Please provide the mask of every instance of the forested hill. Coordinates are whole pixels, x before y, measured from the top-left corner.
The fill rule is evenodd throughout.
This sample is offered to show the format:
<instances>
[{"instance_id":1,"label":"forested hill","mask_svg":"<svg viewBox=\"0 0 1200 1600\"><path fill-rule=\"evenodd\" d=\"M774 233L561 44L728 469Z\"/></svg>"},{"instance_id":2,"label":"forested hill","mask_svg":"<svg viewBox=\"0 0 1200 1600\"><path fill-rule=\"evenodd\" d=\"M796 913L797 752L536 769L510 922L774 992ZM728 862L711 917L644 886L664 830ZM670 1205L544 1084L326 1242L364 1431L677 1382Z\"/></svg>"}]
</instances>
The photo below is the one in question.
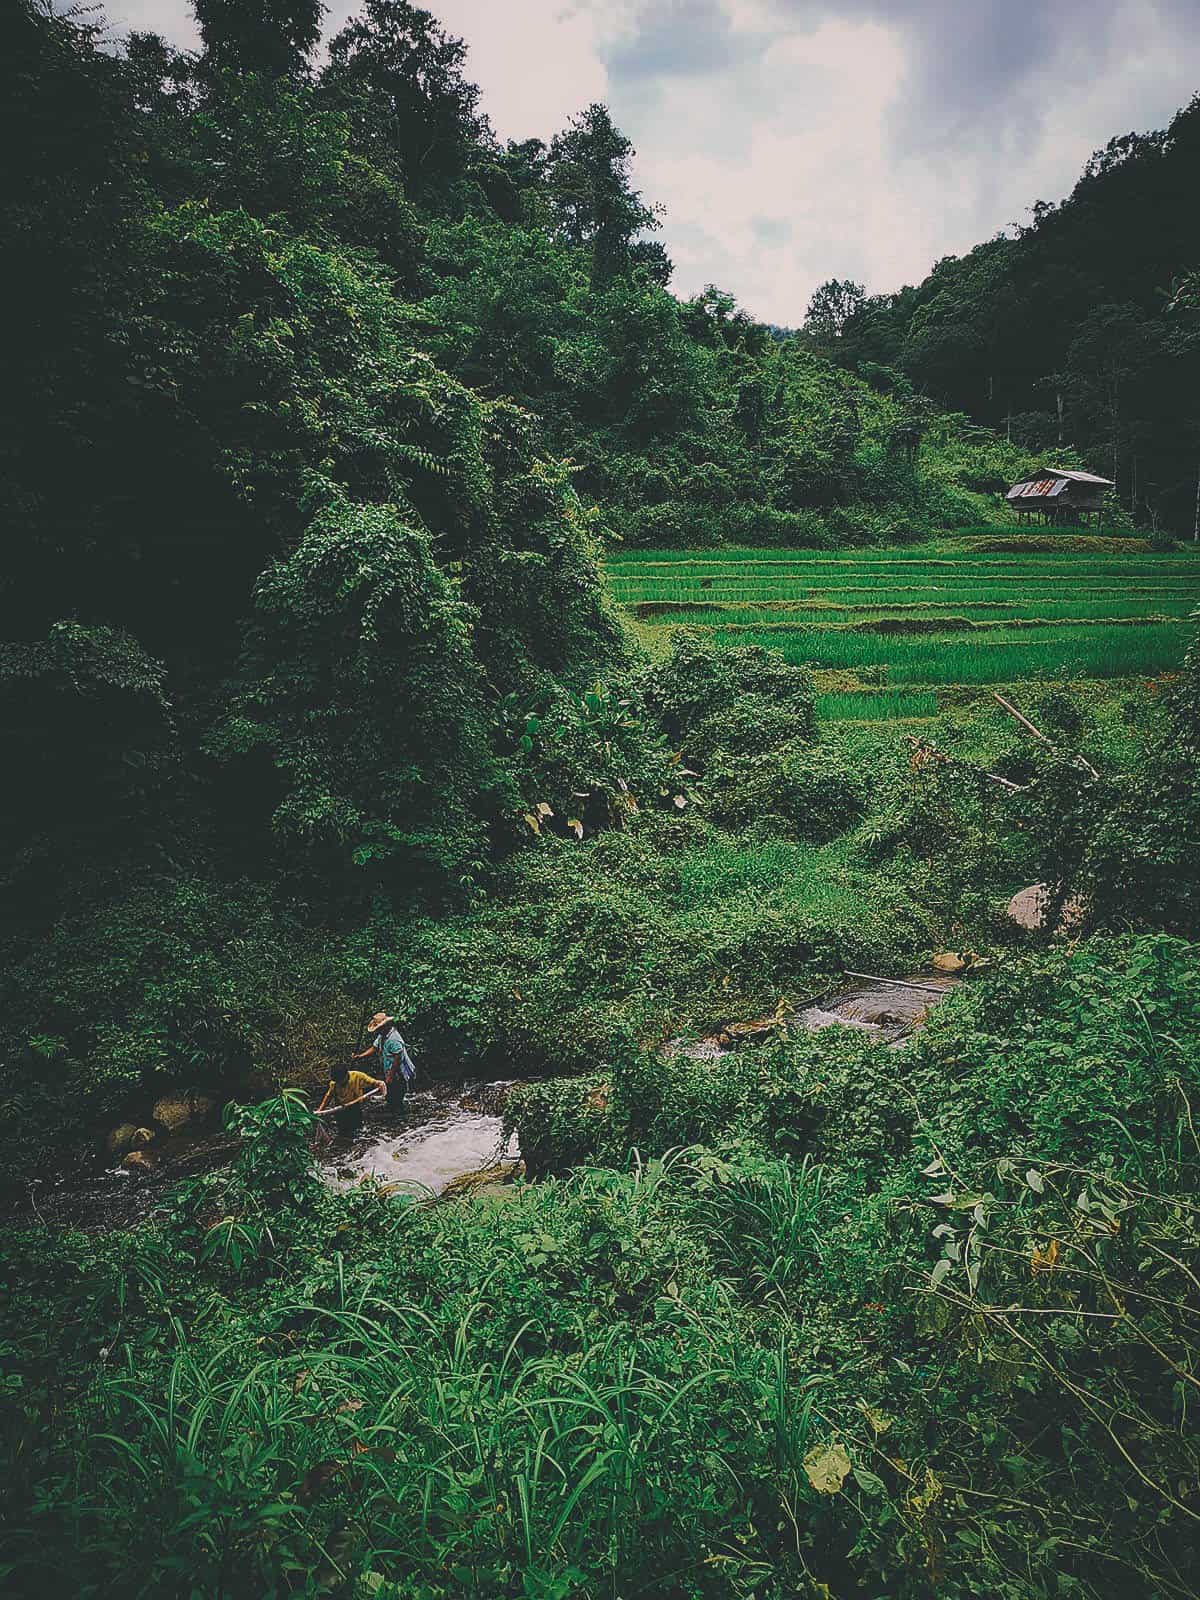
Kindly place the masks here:
<instances>
[{"instance_id":1,"label":"forested hill","mask_svg":"<svg viewBox=\"0 0 1200 1600\"><path fill-rule=\"evenodd\" d=\"M900 381L875 387L756 323L716 289L685 303L672 296L655 211L632 186L630 146L602 106L590 106L550 143L500 144L483 116L461 44L408 0L369 0L317 61L318 0L255 9L195 0L204 47L184 55L144 32L114 41L92 11L60 15L29 0L4 10L2 239L9 282L0 411L0 506L13 535L2 579L2 723L25 778L6 809L4 851L19 918L52 917L63 887L128 845L142 858L168 817L192 845L207 829L236 866L275 850L315 871L327 900L352 864L413 882L469 882L534 801L582 789L571 760L526 749L525 718L619 668L625 645L602 596L595 560L601 534L635 543L862 542L979 520L990 490L1029 458L995 440L967 440ZM360 754L366 728L396 769L385 799ZM60 781L63 748L87 768L87 789Z\"/></svg>"},{"instance_id":2,"label":"forested hill","mask_svg":"<svg viewBox=\"0 0 1200 1600\"><path fill-rule=\"evenodd\" d=\"M1200 98L1193 99L1163 131L1119 136L1093 155L1069 197L1060 204L1036 203L1030 224L982 243L964 257L942 259L918 286L870 297L856 284L832 281L814 296L807 326L816 346L859 373L898 367L921 390L946 406L968 413L1035 451L1076 445L1090 466L1117 481L1123 503L1140 519L1190 534L1195 531L1200 483L1200 317L1196 315L1195 270L1200 253Z\"/></svg>"}]
</instances>

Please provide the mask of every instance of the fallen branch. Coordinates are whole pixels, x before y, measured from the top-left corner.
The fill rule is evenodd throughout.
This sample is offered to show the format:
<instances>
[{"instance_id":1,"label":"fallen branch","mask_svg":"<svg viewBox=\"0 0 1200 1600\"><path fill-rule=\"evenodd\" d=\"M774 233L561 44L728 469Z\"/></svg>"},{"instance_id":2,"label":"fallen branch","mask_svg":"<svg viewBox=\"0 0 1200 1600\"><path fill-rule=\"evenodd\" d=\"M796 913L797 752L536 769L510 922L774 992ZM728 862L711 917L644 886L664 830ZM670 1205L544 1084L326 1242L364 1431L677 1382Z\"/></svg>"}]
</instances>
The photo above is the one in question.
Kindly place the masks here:
<instances>
[{"instance_id":1,"label":"fallen branch","mask_svg":"<svg viewBox=\"0 0 1200 1600\"><path fill-rule=\"evenodd\" d=\"M874 975L843 969L844 976L892 987L916 990L941 995L946 995L947 991L946 987L903 980L894 980Z\"/></svg>"},{"instance_id":2,"label":"fallen branch","mask_svg":"<svg viewBox=\"0 0 1200 1600\"><path fill-rule=\"evenodd\" d=\"M987 772L983 775L994 783L1002 786L1010 792L1024 792L1031 786L1018 784L997 774Z\"/></svg>"},{"instance_id":3,"label":"fallen branch","mask_svg":"<svg viewBox=\"0 0 1200 1600\"><path fill-rule=\"evenodd\" d=\"M1051 749L1057 748L1046 734L1036 726L1010 702L997 691L993 691L993 698L1034 737ZM1086 771L1095 779L1099 779L1099 773L1082 755L1075 753L1072 759L1075 765Z\"/></svg>"}]
</instances>

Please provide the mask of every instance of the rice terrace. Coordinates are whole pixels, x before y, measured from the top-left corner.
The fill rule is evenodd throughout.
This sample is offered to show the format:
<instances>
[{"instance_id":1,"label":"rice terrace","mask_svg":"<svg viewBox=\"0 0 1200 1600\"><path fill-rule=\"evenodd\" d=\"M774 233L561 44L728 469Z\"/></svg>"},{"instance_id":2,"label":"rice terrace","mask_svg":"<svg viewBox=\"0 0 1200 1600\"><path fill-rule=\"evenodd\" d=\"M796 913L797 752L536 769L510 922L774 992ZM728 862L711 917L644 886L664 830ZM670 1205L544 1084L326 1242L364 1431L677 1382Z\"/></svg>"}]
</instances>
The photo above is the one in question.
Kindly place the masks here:
<instances>
[{"instance_id":1,"label":"rice terrace","mask_svg":"<svg viewBox=\"0 0 1200 1600\"><path fill-rule=\"evenodd\" d=\"M1185 546L1163 554L1152 554L1146 541L1077 537L1005 535L992 528L987 535L950 537L922 545L855 551L782 553L778 547L623 552L612 554L605 568L611 590L651 652L661 651L680 628L698 629L724 645L768 645L794 664L809 664L816 672L821 716L831 720L919 719L962 700L959 687L1071 678L1107 680L1156 676L1180 665L1190 616L1200 602L1200 559Z\"/></svg>"}]
</instances>

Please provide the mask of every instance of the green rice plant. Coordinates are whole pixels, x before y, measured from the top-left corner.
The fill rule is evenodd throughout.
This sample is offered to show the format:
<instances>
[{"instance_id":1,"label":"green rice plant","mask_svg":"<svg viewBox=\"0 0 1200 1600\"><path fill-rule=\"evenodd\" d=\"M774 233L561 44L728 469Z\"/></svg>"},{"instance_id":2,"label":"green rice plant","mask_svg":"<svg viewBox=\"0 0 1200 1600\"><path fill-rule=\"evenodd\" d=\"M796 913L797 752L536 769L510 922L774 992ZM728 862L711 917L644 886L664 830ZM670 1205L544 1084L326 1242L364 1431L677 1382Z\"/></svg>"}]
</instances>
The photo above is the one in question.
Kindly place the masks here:
<instances>
[{"instance_id":1,"label":"green rice plant","mask_svg":"<svg viewBox=\"0 0 1200 1600\"><path fill-rule=\"evenodd\" d=\"M934 691L907 692L900 690L885 690L874 693L866 692L830 693L817 696L818 717L823 721L876 721L934 717L938 712L938 696Z\"/></svg>"},{"instance_id":2,"label":"green rice plant","mask_svg":"<svg viewBox=\"0 0 1200 1600\"><path fill-rule=\"evenodd\" d=\"M859 670L866 667L887 667L892 683L981 683L1082 674L1099 678L1155 674L1180 666L1187 640L1185 629L1174 623L1161 623L1142 628L1066 628L1052 636L977 639L934 636L887 637L851 632L721 630L715 635L721 642L772 645L791 663Z\"/></svg>"},{"instance_id":3,"label":"green rice plant","mask_svg":"<svg viewBox=\"0 0 1200 1600\"><path fill-rule=\"evenodd\" d=\"M632 608L638 620L652 626L711 626L726 623L781 623L802 621L846 623L892 618L934 618L964 613L971 622L1030 619L1042 621L1103 621L1126 618L1152 622L1171 616L1187 618L1195 607L1196 597L1187 592L1135 598L1110 596L1107 592L1098 596L1059 601L1044 599L943 599L907 600L890 603L844 603L828 598L796 600L767 599L705 602L640 602Z\"/></svg>"},{"instance_id":4,"label":"green rice plant","mask_svg":"<svg viewBox=\"0 0 1200 1600\"><path fill-rule=\"evenodd\" d=\"M768 574L693 573L686 575L653 575L625 580L609 580L614 595L622 602L740 597L751 599L812 597L889 593L926 595L930 598L1022 599L1044 593L1047 597L1109 593L1197 593L1200 578L1187 575L1169 576L1136 573L1056 572L1007 574L966 571L954 574L853 572L839 574L791 572Z\"/></svg>"}]
</instances>

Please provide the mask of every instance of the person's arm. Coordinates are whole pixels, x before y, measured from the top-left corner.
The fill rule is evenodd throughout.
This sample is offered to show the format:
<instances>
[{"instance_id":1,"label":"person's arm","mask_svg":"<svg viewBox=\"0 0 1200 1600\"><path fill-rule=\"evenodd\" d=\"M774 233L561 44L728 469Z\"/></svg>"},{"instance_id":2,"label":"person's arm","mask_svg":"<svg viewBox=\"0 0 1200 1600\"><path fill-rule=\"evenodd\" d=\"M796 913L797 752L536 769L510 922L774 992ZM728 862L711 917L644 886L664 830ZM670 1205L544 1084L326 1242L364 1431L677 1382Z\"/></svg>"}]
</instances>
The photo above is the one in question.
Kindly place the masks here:
<instances>
[{"instance_id":1,"label":"person's arm","mask_svg":"<svg viewBox=\"0 0 1200 1600\"><path fill-rule=\"evenodd\" d=\"M371 1087L364 1091L363 1097L373 1096L379 1093L386 1097L387 1089L387 1085L383 1080L371 1077L370 1080Z\"/></svg>"},{"instance_id":2,"label":"person's arm","mask_svg":"<svg viewBox=\"0 0 1200 1600\"><path fill-rule=\"evenodd\" d=\"M372 1044L362 1051L352 1055L351 1059L356 1061L365 1059L378 1052L378 1048L376 1045Z\"/></svg>"}]
</instances>

